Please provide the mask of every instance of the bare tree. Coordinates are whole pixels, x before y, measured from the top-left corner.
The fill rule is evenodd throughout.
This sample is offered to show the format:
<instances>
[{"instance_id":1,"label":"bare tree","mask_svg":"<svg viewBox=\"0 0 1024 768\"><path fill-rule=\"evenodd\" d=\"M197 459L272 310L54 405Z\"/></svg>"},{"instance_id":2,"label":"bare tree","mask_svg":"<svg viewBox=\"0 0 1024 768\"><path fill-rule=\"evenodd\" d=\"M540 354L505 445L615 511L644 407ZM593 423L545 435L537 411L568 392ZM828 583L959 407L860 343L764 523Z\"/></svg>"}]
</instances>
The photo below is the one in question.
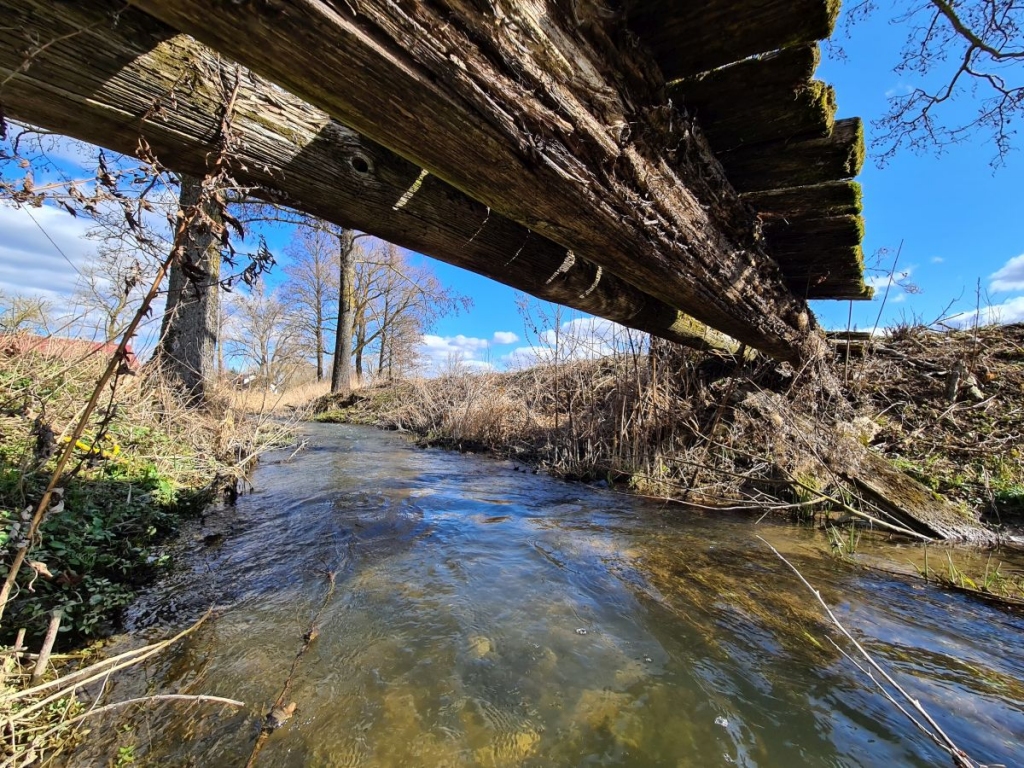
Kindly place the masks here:
<instances>
[{"instance_id":1,"label":"bare tree","mask_svg":"<svg viewBox=\"0 0 1024 768\"><path fill-rule=\"evenodd\" d=\"M880 132L874 141L883 162L904 146L913 150L941 150L981 133L995 144L994 168L1002 165L1013 146L1016 127L1024 113L1024 4L1017 0L917 0L908 6L894 2L894 22L909 27L896 72L917 79L908 92L892 95L888 114L873 123ZM975 100L978 108L970 119L959 120L950 116L948 107L955 99L967 95ZM853 23L878 9L878 0L860 0L851 7L849 17Z\"/></svg>"},{"instance_id":2,"label":"bare tree","mask_svg":"<svg viewBox=\"0 0 1024 768\"><path fill-rule=\"evenodd\" d=\"M354 349L357 379L361 379L364 373L363 356L375 352L377 359L376 372L378 376L400 376L415 363L414 350L424 332L439 318L471 305L471 298L460 295L442 284L427 266L415 264L397 245L380 242L365 261L357 265L357 290Z\"/></svg>"},{"instance_id":3,"label":"bare tree","mask_svg":"<svg viewBox=\"0 0 1024 768\"><path fill-rule=\"evenodd\" d=\"M107 341L116 338L140 304L145 293L145 283L155 270L153 265L146 263L135 254L103 244L94 258L82 266L75 290L74 298L88 314L88 318L95 318L97 329Z\"/></svg>"},{"instance_id":4,"label":"bare tree","mask_svg":"<svg viewBox=\"0 0 1024 768\"><path fill-rule=\"evenodd\" d=\"M227 321L224 336L224 342L229 356L256 370L260 383L265 386L278 386L286 384L292 372L301 365L302 360L297 329L290 320L291 312L275 291L268 291L262 281L258 281L247 290L232 293L228 303Z\"/></svg>"},{"instance_id":5,"label":"bare tree","mask_svg":"<svg viewBox=\"0 0 1024 768\"><path fill-rule=\"evenodd\" d=\"M285 252L290 258L284 269L287 279L281 289L294 317L298 338L305 352L315 358L317 382L325 378L325 357L329 352L326 341L336 320L335 310L338 299L339 271L339 244L337 235L321 222L314 222L312 226L298 228Z\"/></svg>"},{"instance_id":6,"label":"bare tree","mask_svg":"<svg viewBox=\"0 0 1024 768\"><path fill-rule=\"evenodd\" d=\"M41 297L25 296L7 296L0 290L0 335L12 334L25 331L48 334L52 306L49 301Z\"/></svg>"}]
</instances>

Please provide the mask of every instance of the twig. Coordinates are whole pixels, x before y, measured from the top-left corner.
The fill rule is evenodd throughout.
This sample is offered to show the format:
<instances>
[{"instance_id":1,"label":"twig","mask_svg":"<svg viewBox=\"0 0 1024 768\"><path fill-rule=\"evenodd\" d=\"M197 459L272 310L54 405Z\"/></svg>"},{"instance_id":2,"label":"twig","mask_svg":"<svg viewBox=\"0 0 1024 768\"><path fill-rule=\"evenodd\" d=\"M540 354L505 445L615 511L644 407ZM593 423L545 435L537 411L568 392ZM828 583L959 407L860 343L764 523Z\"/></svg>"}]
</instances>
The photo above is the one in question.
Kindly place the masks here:
<instances>
[{"instance_id":1,"label":"twig","mask_svg":"<svg viewBox=\"0 0 1024 768\"><path fill-rule=\"evenodd\" d=\"M212 703L239 708L246 706L245 702L211 695L159 694L149 696L134 698L105 705L91 710L60 724L61 728L73 725L90 717L96 715L134 704L139 704L162 701L184 701L192 703Z\"/></svg>"},{"instance_id":2,"label":"twig","mask_svg":"<svg viewBox=\"0 0 1024 768\"><path fill-rule=\"evenodd\" d=\"M287 705L287 699L292 683L302 659L319 634L318 626L322 615L334 593L336 585L336 571L326 571L326 576L328 583L328 587L317 611L310 623L307 631L303 637L303 644L293 659L291 668L280 693L262 727L244 768L252 768L267 739L274 728L281 724L271 722L275 712L287 712L282 718L290 717L295 707L294 703Z\"/></svg>"},{"instance_id":3,"label":"twig","mask_svg":"<svg viewBox=\"0 0 1024 768\"><path fill-rule=\"evenodd\" d=\"M16 715L9 716L11 720L20 719L37 710L61 698L70 691L99 679L105 675L136 664L152 656L198 629L212 613L209 611L192 626L167 640L125 653L102 661L71 674L28 689L4 696L0 696L0 708L5 708L12 701L25 698L55 687L61 688L56 693L19 711Z\"/></svg>"},{"instance_id":4,"label":"twig","mask_svg":"<svg viewBox=\"0 0 1024 768\"><path fill-rule=\"evenodd\" d=\"M923 729L933 741L950 754L955 764L960 768L980 768L977 764L947 736L941 728L922 706L919 701L915 699L886 672L842 624L822 597L819 591L813 587L796 567L791 563L775 548L762 537L756 536L784 563L790 568L813 595L825 611L833 624L853 645L866 661L927 723L931 730ZM900 711L904 712L915 725L922 726L902 707L897 705Z\"/></svg>"},{"instance_id":5,"label":"twig","mask_svg":"<svg viewBox=\"0 0 1024 768\"><path fill-rule=\"evenodd\" d=\"M37 683L44 673L47 667L52 650L63 615L63 609L57 608L52 613L51 620L37 659L35 667L32 673L31 680L33 684Z\"/></svg>"}]
</instances>

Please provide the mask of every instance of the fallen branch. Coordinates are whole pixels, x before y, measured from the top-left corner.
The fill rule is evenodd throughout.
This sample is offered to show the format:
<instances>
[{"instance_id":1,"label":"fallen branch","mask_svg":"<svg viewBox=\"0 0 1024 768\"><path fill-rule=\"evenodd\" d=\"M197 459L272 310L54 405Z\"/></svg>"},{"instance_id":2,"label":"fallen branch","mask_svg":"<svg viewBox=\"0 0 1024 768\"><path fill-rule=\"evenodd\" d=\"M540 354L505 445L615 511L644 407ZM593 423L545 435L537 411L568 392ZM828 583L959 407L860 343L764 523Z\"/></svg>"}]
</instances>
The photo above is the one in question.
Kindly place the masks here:
<instances>
[{"instance_id":1,"label":"fallen branch","mask_svg":"<svg viewBox=\"0 0 1024 768\"><path fill-rule=\"evenodd\" d=\"M217 696L205 695L162 694L130 699L105 705L88 711L61 723L44 732L38 739L42 741L62 730L75 725L90 717L111 711L131 705L163 701L183 701L191 703L210 703L239 708L246 706L244 702Z\"/></svg>"},{"instance_id":2,"label":"fallen branch","mask_svg":"<svg viewBox=\"0 0 1024 768\"><path fill-rule=\"evenodd\" d=\"M57 700L76 689L122 669L135 665L147 659L194 632L208 619L212 612L209 611L190 627L169 639L106 659L70 674L30 688L0 697L0 708L6 708L11 702L30 697L57 686L58 691L6 718L11 722L24 719L27 715Z\"/></svg>"},{"instance_id":3,"label":"fallen branch","mask_svg":"<svg viewBox=\"0 0 1024 768\"><path fill-rule=\"evenodd\" d=\"M813 595L826 612L832 623L853 645L866 661L902 698L908 705L920 715L928 726L927 729L901 705L897 703L892 695L883 688L886 697L919 728L941 748L949 753L958 768L983 768L975 762L949 738L916 698L915 699L886 672L842 624L821 596L820 592L811 585L798 569L761 536L757 536L778 558L790 568ZM873 682L883 686L868 672Z\"/></svg>"}]
</instances>

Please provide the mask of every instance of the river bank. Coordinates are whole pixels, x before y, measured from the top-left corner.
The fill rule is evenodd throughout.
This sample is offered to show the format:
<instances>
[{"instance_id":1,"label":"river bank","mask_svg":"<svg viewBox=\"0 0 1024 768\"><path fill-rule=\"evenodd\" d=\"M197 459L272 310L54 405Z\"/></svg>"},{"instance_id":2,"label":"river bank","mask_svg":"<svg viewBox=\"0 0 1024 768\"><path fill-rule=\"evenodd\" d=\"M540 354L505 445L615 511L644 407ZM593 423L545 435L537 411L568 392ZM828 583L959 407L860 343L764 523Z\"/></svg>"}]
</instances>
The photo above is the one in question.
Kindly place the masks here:
<instances>
[{"instance_id":1,"label":"river bank","mask_svg":"<svg viewBox=\"0 0 1024 768\"><path fill-rule=\"evenodd\" d=\"M133 600L138 589L171 563L160 550L161 543L176 531L181 521L200 514L234 487L257 454L290 438L287 428L263 415L247 415L233 408L228 398L214 395L201 410L186 405L152 370L140 369L120 377L117 387L104 393L100 408L72 449L71 458L24 567L6 605L0 642L11 644L20 632L24 643L38 644L55 609L62 611L59 648L72 648L115 631L120 610ZM0 545L9 552L0 569L0 578L6 578L11 557L24 542L33 505L49 482L57 457L66 447L77 416L107 360L76 348L71 353L31 352L0 356Z\"/></svg>"}]
</instances>

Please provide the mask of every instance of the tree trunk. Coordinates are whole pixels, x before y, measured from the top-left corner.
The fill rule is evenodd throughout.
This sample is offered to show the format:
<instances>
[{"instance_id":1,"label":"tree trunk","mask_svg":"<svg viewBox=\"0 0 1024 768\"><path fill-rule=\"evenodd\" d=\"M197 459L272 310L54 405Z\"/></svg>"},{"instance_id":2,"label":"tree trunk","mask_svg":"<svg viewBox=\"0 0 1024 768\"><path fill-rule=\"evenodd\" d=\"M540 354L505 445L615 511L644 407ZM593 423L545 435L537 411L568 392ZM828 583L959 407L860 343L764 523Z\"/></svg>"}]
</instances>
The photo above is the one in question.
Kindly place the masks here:
<instances>
[{"instance_id":1,"label":"tree trunk","mask_svg":"<svg viewBox=\"0 0 1024 768\"><path fill-rule=\"evenodd\" d=\"M350 230L344 230L339 236L339 296L338 323L335 341L331 388L333 394L348 397L351 393L351 363L354 311L353 293L355 280L354 247L354 236Z\"/></svg>"},{"instance_id":2,"label":"tree trunk","mask_svg":"<svg viewBox=\"0 0 1024 768\"><path fill-rule=\"evenodd\" d=\"M187 234L183 258L206 275L195 282L186 277L181 263L175 262L170 269L167 299L157 351L162 368L180 388L190 402L201 402L214 375L219 315L219 293L218 286L221 257L216 238L208 226L202 226L198 221ZM201 197L202 187L200 179L182 174L179 201L181 209L196 205ZM219 215L213 206L207 206L206 214L212 217Z\"/></svg>"},{"instance_id":3,"label":"tree trunk","mask_svg":"<svg viewBox=\"0 0 1024 768\"><path fill-rule=\"evenodd\" d=\"M365 318L362 318L357 325L356 334L357 336L355 346L355 373L357 382L361 383L363 376L363 367L362 363L364 350L366 345L366 327Z\"/></svg>"},{"instance_id":4,"label":"tree trunk","mask_svg":"<svg viewBox=\"0 0 1024 768\"><path fill-rule=\"evenodd\" d=\"M476 202L434 176L419 177L422 169L356 133L290 94L243 71L239 84L231 128L239 139L232 147L232 173L241 185L256 185L258 195L342 226L370 233L401 246L476 272L544 300L560 303L687 346L736 351L736 343L580 257L567 264L566 249ZM0 35L0 81L4 82L2 101L6 116L132 155L142 137L166 166L180 172L202 175L220 129L225 97L223 82L234 82L234 68L208 49L140 11L113 0L80 0L74 3L55 3L50 0L0 0L0 13L6 26L22 33ZM23 39L50 40L25 69ZM401 206L396 205L413 186L417 191Z\"/></svg>"},{"instance_id":5,"label":"tree trunk","mask_svg":"<svg viewBox=\"0 0 1024 768\"><path fill-rule=\"evenodd\" d=\"M316 319L317 325L314 335L314 341L316 345L316 379L318 383L324 380L324 361L323 330L322 331L323 318L319 314Z\"/></svg>"}]
</instances>

